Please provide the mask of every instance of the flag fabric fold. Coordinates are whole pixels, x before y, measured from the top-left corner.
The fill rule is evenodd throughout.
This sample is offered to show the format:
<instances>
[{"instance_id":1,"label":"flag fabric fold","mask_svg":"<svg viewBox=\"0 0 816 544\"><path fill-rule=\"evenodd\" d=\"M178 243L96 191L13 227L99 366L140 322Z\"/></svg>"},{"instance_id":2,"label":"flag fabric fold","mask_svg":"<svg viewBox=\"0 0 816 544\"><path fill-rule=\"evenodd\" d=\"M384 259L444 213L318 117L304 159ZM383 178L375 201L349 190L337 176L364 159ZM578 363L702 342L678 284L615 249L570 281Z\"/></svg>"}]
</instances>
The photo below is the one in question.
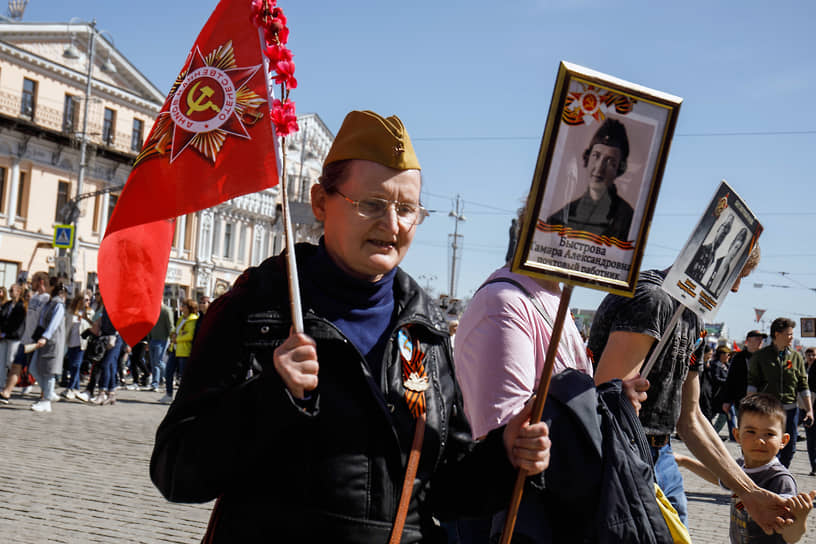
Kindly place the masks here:
<instances>
[{"instance_id":1,"label":"flag fabric fold","mask_svg":"<svg viewBox=\"0 0 816 544\"><path fill-rule=\"evenodd\" d=\"M112 322L127 343L132 346L148 333L158 318L174 233L176 217L213 206L226 200L274 186L278 181L277 139L269 116L271 100L267 93L262 44L258 31L251 21L251 0L221 0L199 35L155 122L115 207L99 250L98 261L99 284L104 304Z\"/></svg>"}]
</instances>

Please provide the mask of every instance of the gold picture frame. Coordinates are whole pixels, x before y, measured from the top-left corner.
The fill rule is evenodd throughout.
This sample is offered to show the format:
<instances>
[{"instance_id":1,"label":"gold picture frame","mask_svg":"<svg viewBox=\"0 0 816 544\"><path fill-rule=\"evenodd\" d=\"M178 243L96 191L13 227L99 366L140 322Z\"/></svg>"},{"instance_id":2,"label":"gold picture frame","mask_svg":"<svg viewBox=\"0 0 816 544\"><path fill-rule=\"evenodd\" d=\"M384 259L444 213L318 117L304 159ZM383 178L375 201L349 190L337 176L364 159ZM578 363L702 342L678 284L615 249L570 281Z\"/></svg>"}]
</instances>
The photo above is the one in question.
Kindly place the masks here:
<instances>
[{"instance_id":1,"label":"gold picture frame","mask_svg":"<svg viewBox=\"0 0 816 544\"><path fill-rule=\"evenodd\" d=\"M521 224L519 240L512 263L512 271L629 296L633 295L650 225L682 99L570 63L561 62L524 215Z\"/></svg>"}]
</instances>

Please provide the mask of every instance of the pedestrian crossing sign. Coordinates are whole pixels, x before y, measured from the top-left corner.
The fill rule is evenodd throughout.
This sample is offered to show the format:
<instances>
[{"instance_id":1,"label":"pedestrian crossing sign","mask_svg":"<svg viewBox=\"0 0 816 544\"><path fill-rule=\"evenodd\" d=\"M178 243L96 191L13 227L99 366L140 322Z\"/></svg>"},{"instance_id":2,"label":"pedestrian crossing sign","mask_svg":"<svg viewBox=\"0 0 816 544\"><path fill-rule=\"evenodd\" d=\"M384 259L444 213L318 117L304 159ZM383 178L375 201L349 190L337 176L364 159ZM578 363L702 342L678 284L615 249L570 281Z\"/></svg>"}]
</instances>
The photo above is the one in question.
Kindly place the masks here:
<instances>
[{"instance_id":1,"label":"pedestrian crossing sign","mask_svg":"<svg viewBox=\"0 0 816 544\"><path fill-rule=\"evenodd\" d=\"M53 243L53 247L58 248L69 248L73 247L75 227L71 225L56 224L55 227Z\"/></svg>"}]
</instances>

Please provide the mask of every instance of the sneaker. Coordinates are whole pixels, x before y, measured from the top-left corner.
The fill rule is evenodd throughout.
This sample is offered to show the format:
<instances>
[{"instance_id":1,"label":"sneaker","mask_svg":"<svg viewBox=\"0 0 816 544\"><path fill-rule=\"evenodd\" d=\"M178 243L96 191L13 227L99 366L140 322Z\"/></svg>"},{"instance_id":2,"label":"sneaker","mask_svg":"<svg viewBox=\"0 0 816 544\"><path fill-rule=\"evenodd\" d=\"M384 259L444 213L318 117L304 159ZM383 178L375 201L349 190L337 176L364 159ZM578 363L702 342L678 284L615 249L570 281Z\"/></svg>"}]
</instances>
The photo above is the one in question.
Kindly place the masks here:
<instances>
[{"instance_id":1,"label":"sneaker","mask_svg":"<svg viewBox=\"0 0 816 544\"><path fill-rule=\"evenodd\" d=\"M31 410L36 412L47 413L51 413L51 401L45 400L41 400L31 405Z\"/></svg>"},{"instance_id":2,"label":"sneaker","mask_svg":"<svg viewBox=\"0 0 816 544\"><path fill-rule=\"evenodd\" d=\"M67 400L74 400L76 397L76 391L72 389L67 389L62 392L62 396Z\"/></svg>"},{"instance_id":3,"label":"sneaker","mask_svg":"<svg viewBox=\"0 0 816 544\"><path fill-rule=\"evenodd\" d=\"M105 392L101 392L89 400L91 403L97 405L102 405L105 401L107 397L107 395Z\"/></svg>"},{"instance_id":4,"label":"sneaker","mask_svg":"<svg viewBox=\"0 0 816 544\"><path fill-rule=\"evenodd\" d=\"M164 396L160 398L158 402L164 404L171 404L173 399L172 395L166 394Z\"/></svg>"},{"instance_id":5,"label":"sneaker","mask_svg":"<svg viewBox=\"0 0 816 544\"><path fill-rule=\"evenodd\" d=\"M129 391L134 391L139 389L139 386L136 384L130 384L126 385L125 389Z\"/></svg>"},{"instance_id":6,"label":"sneaker","mask_svg":"<svg viewBox=\"0 0 816 544\"><path fill-rule=\"evenodd\" d=\"M109 392L102 404L103 405L111 405L116 404L116 401L115 392Z\"/></svg>"},{"instance_id":7,"label":"sneaker","mask_svg":"<svg viewBox=\"0 0 816 544\"><path fill-rule=\"evenodd\" d=\"M0 396L0 404L6 405L10 403L10 398L7 398L1 395Z\"/></svg>"},{"instance_id":8,"label":"sneaker","mask_svg":"<svg viewBox=\"0 0 816 544\"><path fill-rule=\"evenodd\" d=\"M82 402L87 402L90 400L90 396L88 392L86 391L75 391L75 400L78 400Z\"/></svg>"},{"instance_id":9,"label":"sneaker","mask_svg":"<svg viewBox=\"0 0 816 544\"><path fill-rule=\"evenodd\" d=\"M23 396L25 396L29 394L33 391L33 386L30 385L23 388L21 394Z\"/></svg>"},{"instance_id":10,"label":"sneaker","mask_svg":"<svg viewBox=\"0 0 816 544\"><path fill-rule=\"evenodd\" d=\"M812 476L816 476L816 470L813 470L807 475Z\"/></svg>"},{"instance_id":11,"label":"sneaker","mask_svg":"<svg viewBox=\"0 0 816 544\"><path fill-rule=\"evenodd\" d=\"M49 400L52 402L57 402L61 400L61 399L60 395L59 395L54 392L52 392L48 400Z\"/></svg>"}]
</instances>

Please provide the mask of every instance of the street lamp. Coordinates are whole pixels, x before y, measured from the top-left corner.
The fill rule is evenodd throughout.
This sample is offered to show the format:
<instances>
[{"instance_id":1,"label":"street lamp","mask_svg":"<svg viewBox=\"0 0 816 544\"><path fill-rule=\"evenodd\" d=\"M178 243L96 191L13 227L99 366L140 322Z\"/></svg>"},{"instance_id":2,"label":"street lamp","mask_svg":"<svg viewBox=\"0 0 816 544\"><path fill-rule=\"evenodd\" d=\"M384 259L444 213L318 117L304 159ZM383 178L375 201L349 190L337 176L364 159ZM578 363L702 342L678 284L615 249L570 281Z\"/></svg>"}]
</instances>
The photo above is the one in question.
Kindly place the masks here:
<instances>
[{"instance_id":1,"label":"street lamp","mask_svg":"<svg viewBox=\"0 0 816 544\"><path fill-rule=\"evenodd\" d=\"M109 32L97 30L95 18L89 23L84 23L88 28L88 47L86 81L84 96L82 127L79 134L80 144L80 155L78 169L75 201L79 200L82 194L86 168L86 162L88 135L88 125L89 107L92 91L92 82L96 40L97 35L109 34L111 43L112 37ZM70 251L70 266L69 273L72 285L74 270L74 256L78 241L77 233L78 213L72 213L70 219L74 229L74 244ZM80 59L80 54L74 43L74 35L71 31L71 43L64 49L63 56L68 59ZM110 60L110 46L108 46L108 58L101 70L107 72L115 72L116 68ZM72 18L68 25L69 29L75 22L82 22L76 18Z\"/></svg>"}]
</instances>

